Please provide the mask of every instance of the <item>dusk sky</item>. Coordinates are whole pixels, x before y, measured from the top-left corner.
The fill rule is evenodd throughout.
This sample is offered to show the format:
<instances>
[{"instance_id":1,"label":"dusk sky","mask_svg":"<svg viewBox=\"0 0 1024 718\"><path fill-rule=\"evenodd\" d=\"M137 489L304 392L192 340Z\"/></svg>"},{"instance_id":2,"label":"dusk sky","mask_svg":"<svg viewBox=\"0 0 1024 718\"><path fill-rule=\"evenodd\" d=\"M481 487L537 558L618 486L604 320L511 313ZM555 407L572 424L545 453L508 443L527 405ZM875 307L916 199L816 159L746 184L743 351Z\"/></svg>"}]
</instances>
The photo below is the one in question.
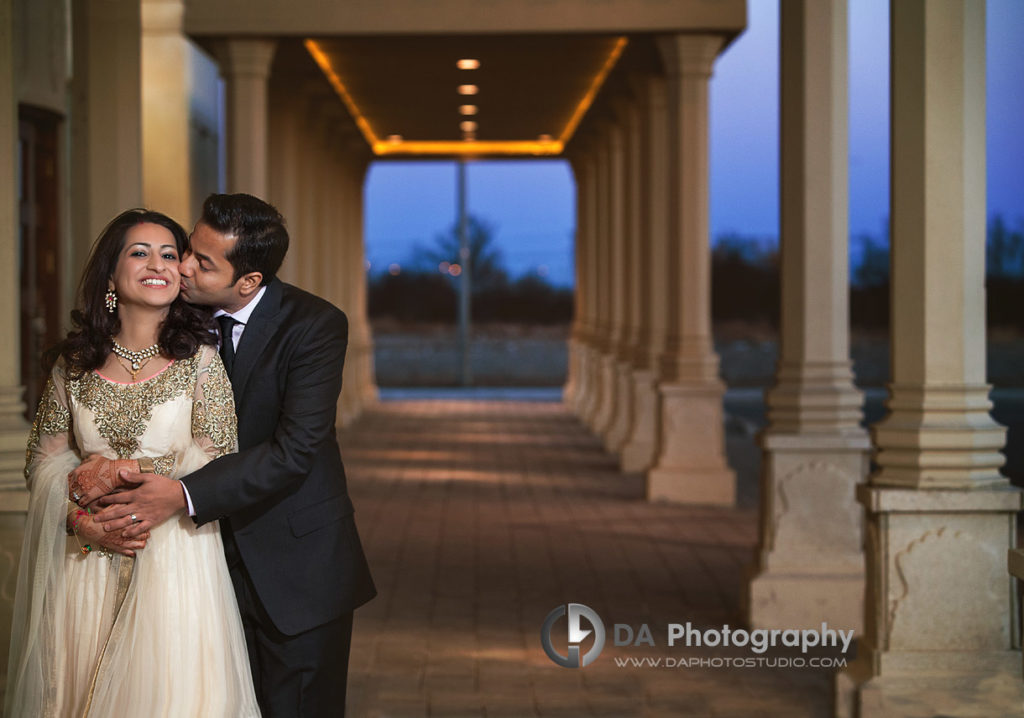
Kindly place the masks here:
<instances>
[{"instance_id":1,"label":"dusk sky","mask_svg":"<svg viewBox=\"0 0 1024 718\"><path fill-rule=\"evenodd\" d=\"M726 233L775 238L778 234L778 0L748 0L748 28L717 61L711 84L711 237ZM468 210L494 224L497 243L513 276L541 269L553 283L572 284L572 241L575 219L574 183L569 165L562 160L480 161L468 165ZM889 189L888 160L888 0L850 0L850 233L880 235L888 213ZM1024 30L1024 0L988 0L987 38L988 215L1000 214L1015 228L1024 228L1024 44L1018 41ZM455 165L451 162L378 162L369 170L366 188L366 250L374 273L387 264L406 260L413 244L431 245L434 236L452 225L456 210Z\"/></svg>"}]
</instances>

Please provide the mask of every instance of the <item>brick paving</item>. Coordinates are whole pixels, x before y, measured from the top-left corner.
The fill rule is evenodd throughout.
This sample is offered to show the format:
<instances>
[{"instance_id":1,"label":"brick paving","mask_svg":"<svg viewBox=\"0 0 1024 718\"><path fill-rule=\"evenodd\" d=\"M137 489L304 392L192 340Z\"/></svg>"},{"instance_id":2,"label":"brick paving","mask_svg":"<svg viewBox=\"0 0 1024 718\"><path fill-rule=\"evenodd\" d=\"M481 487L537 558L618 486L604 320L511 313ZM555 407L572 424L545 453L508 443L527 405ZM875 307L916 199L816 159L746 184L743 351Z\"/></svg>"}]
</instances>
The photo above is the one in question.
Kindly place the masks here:
<instances>
[{"instance_id":1,"label":"brick paving","mask_svg":"<svg viewBox=\"0 0 1024 718\"><path fill-rule=\"evenodd\" d=\"M741 598L757 537L756 477L750 475L750 436L736 462L741 474L739 509L723 509L646 503L641 476L620 474L615 461L559 402L420 400L382 402L340 435L359 526L380 595L356 613L349 679L348 715L357 718L441 717L636 716L792 717L829 715L831 671L787 668L618 667L615 658L701 658L750 656L739 649L667 647L664 627L671 622L713 627L742 625ZM604 650L594 663L582 669L562 668L549 661L540 644L540 628L549 611L568 602L586 603L603 618L608 634ZM612 623L649 624L656 646L613 646ZM566 620L556 623L555 648L565 654Z\"/></svg>"}]
</instances>

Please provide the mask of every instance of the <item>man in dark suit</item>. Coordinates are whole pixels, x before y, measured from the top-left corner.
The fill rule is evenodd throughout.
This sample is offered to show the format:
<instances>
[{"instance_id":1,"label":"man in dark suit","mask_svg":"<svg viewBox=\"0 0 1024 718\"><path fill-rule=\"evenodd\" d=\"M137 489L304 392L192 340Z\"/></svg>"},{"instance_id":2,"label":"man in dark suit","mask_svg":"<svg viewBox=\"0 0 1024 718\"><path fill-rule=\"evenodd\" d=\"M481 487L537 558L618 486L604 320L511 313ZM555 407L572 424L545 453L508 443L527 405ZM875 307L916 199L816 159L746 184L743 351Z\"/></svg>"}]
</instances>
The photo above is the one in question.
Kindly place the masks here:
<instances>
[{"instance_id":1,"label":"man in dark suit","mask_svg":"<svg viewBox=\"0 0 1024 718\"><path fill-rule=\"evenodd\" d=\"M335 418L347 340L347 318L328 302L274 278L289 244L281 215L270 205L250 195L210 195L191 237L191 251L181 262L182 293L191 302L218 308L215 317L221 327L221 356L231 378L238 417L239 452L217 459L179 482L153 473L122 473L123 478L139 487L103 499L111 504L97 516L107 529L135 536L184 509L200 524L220 519L226 555L242 616L256 691L264 716L343 716L353 610L376 595L356 529L335 431Z\"/></svg>"}]
</instances>

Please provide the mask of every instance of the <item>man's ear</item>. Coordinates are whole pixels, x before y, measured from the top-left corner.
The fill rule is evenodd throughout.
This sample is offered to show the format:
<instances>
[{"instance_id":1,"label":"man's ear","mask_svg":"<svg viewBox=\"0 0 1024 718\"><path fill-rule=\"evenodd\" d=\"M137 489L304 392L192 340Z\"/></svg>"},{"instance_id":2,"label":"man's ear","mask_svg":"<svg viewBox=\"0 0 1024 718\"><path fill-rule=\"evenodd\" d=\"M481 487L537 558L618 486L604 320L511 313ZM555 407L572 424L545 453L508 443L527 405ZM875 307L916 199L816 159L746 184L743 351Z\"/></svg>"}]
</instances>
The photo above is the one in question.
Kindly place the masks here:
<instances>
[{"instance_id":1,"label":"man's ear","mask_svg":"<svg viewBox=\"0 0 1024 718\"><path fill-rule=\"evenodd\" d=\"M263 276L261 272L252 272L242 276L238 281L239 294L243 298L247 298L259 290L262 282Z\"/></svg>"}]
</instances>

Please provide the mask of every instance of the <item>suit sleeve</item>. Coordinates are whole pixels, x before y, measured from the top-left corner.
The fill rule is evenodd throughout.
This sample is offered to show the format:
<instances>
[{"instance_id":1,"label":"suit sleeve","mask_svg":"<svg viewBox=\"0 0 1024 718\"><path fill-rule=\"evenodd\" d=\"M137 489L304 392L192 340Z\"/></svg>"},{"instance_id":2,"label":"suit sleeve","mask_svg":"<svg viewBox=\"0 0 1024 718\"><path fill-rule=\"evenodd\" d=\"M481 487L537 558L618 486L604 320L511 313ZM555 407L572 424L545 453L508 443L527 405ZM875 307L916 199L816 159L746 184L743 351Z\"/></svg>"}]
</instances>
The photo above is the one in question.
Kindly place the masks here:
<instances>
[{"instance_id":1,"label":"suit sleeve","mask_svg":"<svg viewBox=\"0 0 1024 718\"><path fill-rule=\"evenodd\" d=\"M308 475L319 446L333 437L337 402L341 390L344 359L347 343L347 318L339 311L323 313L298 340L287 366L281 369L287 374L277 427L271 439L218 459L183 479L195 509L195 520L200 525L246 508L287 490Z\"/></svg>"}]
</instances>

